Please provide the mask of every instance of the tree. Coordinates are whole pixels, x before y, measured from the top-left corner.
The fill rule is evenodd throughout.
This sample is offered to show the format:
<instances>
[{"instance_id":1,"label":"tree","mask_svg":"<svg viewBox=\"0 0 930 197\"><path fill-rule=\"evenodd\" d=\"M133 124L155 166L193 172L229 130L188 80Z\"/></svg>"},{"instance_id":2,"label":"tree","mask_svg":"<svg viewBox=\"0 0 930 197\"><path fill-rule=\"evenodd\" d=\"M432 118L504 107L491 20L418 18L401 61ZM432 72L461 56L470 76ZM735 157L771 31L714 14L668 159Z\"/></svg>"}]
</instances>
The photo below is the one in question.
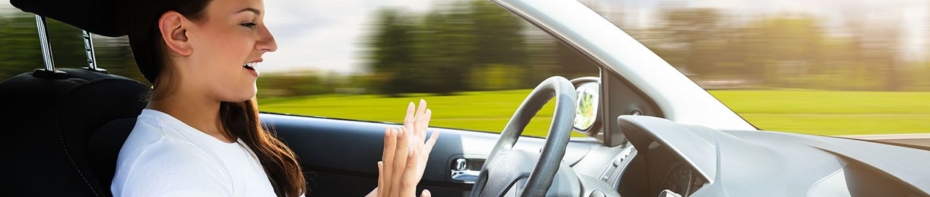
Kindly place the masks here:
<instances>
[{"instance_id":1,"label":"tree","mask_svg":"<svg viewBox=\"0 0 930 197\"><path fill-rule=\"evenodd\" d=\"M469 25L470 21L465 14L469 11L467 7L459 7L447 13L435 11L426 15L419 25L416 38L416 56L417 75L422 79L423 92L450 94L454 92L470 90L468 78L470 69L478 61L471 56L476 50L474 43L475 36L473 26Z\"/></svg>"},{"instance_id":2,"label":"tree","mask_svg":"<svg viewBox=\"0 0 930 197\"><path fill-rule=\"evenodd\" d=\"M667 56L677 56L665 59L671 64L683 70L687 70L698 74L707 75L712 74L715 70L716 56L722 47L720 34L725 31L720 28L720 24L721 14L717 10L709 8L676 8L664 11L662 16L664 23L659 27L657 32L661 34L665 37L666 43L664 43L663 52Z\"/></svg>"},{"instance_id":3,"label":"tree","mask_svg":"<svg viewBox=\"0 0 930 197\"><path fill-rule=\"evenodd\" d=\"M473 90L471 80L481 80L476 76L470 76L474 69L520 70L528 61L527 48L521 20L490 2L475 0L448 4L442 4L433 11L417 17L409 17L394 10L383 10L379 16L374 33L369 39L370 66L380 82L378 88L383 93L390 95L414 92L448 94L460 91ZM526 77L516 72L505 75L520 78ZM515 69L498 69L493 66L511 66Z\"/></svg>"},{"instance_id":4,"label":"tree","mask_svg":"<svg viewBox=\"0 0 930 197\"><path fill-rule=\"evenodd\" d=\"M512 13L489 1L481 0L477 0L461 6L468 6L471 10L463 14L451 13L458 16L466 18L471 21L462 25L472 25L473 34L475 38L473 41L476 48L473 57L477 65L484 65L499 64L517 66L522 66L526 64L527 58L527 50L525 44L525 37L523 33L524 23L522 19L515 17Z\"/></svg>"},{"instance_id":5,"label":"tree","mask_svg":"<svg viewBox=\"0 0 930 197\"><path fill-rule=\"evenodd\" d=\"M380 11L378 15L378 21L375 27L374 33L368 43L370 61L369 66L377 75L376 80L377 87L382 93L390 95L396 95L400 93L404 93L404 87L408 87L414 84L413 79L403 75L410 70L409 67L413 64L414 48L413 49L414 41L412 34L414 28L407 17L401 14L396 10L387 9Z\"/></svg>"},{"instance_id":6,"label":"tree","mask_svg":"<svg viewBox=\"0 0 930 197\"><path fill-rule=\"evenodd\" d=\"M818 20L805 14L782 14L775 17L760 19L749 24L746 28L747 34L743 35L745 50L753 54L744 58L759 67L755 73L761 72L765 82L771 85L794 87L806 85L810 83L801 83L804 76L824 73L824 61L821 54L823 51L824 37Z\"/></svg>"}]
</instances>

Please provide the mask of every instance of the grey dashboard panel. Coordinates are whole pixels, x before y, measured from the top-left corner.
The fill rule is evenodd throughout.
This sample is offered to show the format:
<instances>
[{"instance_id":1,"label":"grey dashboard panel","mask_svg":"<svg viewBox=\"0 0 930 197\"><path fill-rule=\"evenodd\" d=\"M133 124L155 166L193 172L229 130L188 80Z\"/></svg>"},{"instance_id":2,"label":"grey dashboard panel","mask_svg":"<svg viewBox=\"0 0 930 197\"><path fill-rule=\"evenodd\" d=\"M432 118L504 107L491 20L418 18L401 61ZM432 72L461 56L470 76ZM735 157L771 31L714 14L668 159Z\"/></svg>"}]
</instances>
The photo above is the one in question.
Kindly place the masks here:
<instances>
[{"instance_id":1,"label":"grey dashboard panel","mask_svg":"<svg viewBox=\"0 0 930 197\"><path fill-rule=\"evenodd\" d=\"M705 133L709 131L701 127L689 127L678 124L667 124L668 120L645 116L619 116L618 121L619 128L635 147L646 147L653 149L663 145L670 151L674 152L682 160L692 166L702 176L712 184L716 175L718 158L716 150L717 148L712 141L714 140Z\"/></svg>"},{"instance_id":2,"label":"grey dashboard panel","mask_svg":"<svg viewBox=\"0 0 930 197\"><path fill-rule=\"evenodd\" d=\"M689 196L915 196L930 196L930 151L842 138L762 131L719 131L700 126L684 125L658 118L641 116L624 116L618 118L618 123L637 150L664 147L671 154L689 164L699 173L705 173L714 179Z\"/></svg>"}]
</instances>

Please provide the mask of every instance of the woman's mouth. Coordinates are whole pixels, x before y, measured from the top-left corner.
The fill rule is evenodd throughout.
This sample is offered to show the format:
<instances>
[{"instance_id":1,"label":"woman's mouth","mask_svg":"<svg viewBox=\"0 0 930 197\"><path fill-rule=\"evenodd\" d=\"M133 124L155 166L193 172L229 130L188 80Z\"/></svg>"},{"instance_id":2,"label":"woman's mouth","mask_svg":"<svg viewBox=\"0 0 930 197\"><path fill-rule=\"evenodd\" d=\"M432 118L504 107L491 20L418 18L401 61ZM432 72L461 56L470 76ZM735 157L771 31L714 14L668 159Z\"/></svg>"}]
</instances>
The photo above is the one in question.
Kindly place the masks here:
<instances>
[{"instance_id":1,"label":"woman's mouth","mask_svg":"<svg viewBox=\"0 0 930 197\"><path fill-rule=\"evenodd\" d=\"M242 66L245 68L251 70L255 70L255 68L258 64L258 62L250 62L252 63L247 63Z\"/></svg>"},{"instance_id":2,"label":"woman's mouth","mask_svg":"<svg viewBox=\"0 0 930 197\"><path fill-rule=\"evenodd\" d=\"M256 69L257 65L258 67L258 62L251 62L243 65L243 69L244 68L250 71L249 73L256 77L260 76L259 75L257 70Z\"/></svg>"}]
</instances>

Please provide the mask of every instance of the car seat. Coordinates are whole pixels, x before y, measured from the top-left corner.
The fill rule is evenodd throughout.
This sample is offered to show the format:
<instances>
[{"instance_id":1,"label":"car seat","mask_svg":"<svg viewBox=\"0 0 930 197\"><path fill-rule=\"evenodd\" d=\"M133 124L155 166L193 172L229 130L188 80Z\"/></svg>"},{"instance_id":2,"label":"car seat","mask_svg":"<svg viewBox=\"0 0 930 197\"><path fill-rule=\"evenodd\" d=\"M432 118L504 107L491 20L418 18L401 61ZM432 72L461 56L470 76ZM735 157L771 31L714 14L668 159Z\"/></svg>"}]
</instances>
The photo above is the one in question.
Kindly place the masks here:
<instances>
[{"instance_id":1,"label":"car seat","mask_svg":"<svg viewBox=\"0 0 930 197\"><path fill-rule=\"evenodd\" d=\"M144 84L132 79L107 73L104 69L96 69L90 33L85 32L85 46L88 50L89 66L84 68L56 69L51 56L51 48L48 44L45 28L45 17L41 17L41 1L11 0L13 5L28 12L38 13L37 20L46 68L20 74L0 82L0 101L3 105L0 130L5 132L7 141L3 143L2 174L3 183L0 189L0 196L111 196L109 186L114 171L119 150L135 123L135 117L139 115L146 104L145 98L149 88ZM90 25L74 22L83 18L99 17L79 7L70 7L87 16L69 18L61 14L55 14L60 21L85 29L104 28L99 24ZM61 5L43 5L52 9L62 9ZM99 30L105 34L114 34L105 30ZM75 65L74 61L63 64Z\"/></svg>"}]
</instances>

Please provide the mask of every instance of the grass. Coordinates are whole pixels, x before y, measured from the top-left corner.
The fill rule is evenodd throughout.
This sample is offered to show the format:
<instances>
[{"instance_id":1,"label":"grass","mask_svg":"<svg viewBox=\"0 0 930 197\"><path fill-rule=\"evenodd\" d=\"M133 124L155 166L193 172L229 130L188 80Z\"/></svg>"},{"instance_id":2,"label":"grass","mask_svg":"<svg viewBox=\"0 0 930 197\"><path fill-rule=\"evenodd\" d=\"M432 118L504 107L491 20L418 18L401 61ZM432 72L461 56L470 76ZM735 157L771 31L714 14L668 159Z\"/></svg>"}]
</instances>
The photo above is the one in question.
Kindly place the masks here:
<instances>
[{"instance_id":1,"label":"grass","mask_svg":"<svg viewBox=\"0 0 930 197\"><path fill-rule=\"evenodd\" d=\"M930 133L930 92L868 92L846 91L798 90L724 90L710 92L716 97L751 123L762 129L769 130L792 132L823 135L851 135L874 134L913 133Z\"/></svg>"},{"instance_id":2,"label":"grass","mask_svg":"<svg viewBox=\"0 0 930 197\"><path fill-rule=\"evenodd\" d=\"M376 95L326 95L296 98L272 99L260 100L260 109L263 111L362 120L385 122L402 122L408 102L416 102L420 99L425 99L433 113L430 126L455 128L482 131L499 132L503 129L510 117L530 91L526 90L510 90L508 91L466 92L450 96L442 96L419 94L407 95L397 98L393 98ZM524 131L524 135L542 136L547 133L554 107L550 102L541 110Z\"/></svg>"},{"instance_id":3,"label":"grass","mask_svg":"<svg viewBox=\"0 0 930 197\"><path fill-rule=\"evenodd\" d=\"M824 135L848 135L902 133L923 133L930 132L930 92L863 92L808 90L722 90L710 92L716 97L757 127L768 130ZM428 101L433 113L432 126L496 132L501 130L524 98L529 94L529 90L510 90L506 91L466 92L451 96L441 96L416 94L395 98L372 95L324 95L294 98L264 99L260 101L261 111L351 119L387 122L402 122L407 103L417 101L422 98ZM525 135L542 136L547 133L553 110L552 102L540 111L524 132Z\"/></svg>"}]
</instances>

